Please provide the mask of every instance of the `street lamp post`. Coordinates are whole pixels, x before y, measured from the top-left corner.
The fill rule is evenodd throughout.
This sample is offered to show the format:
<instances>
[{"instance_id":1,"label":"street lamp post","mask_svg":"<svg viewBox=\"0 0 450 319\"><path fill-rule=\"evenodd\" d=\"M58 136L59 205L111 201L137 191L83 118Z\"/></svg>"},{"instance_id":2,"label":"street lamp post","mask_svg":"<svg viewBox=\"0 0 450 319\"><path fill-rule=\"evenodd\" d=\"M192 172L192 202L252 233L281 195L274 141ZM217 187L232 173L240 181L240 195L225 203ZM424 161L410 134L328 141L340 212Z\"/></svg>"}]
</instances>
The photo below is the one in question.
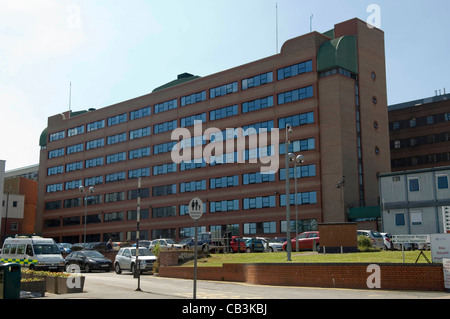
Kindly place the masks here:
<instances>
[{"instance_id":1,"label":"street lamp post","mask_svg":"<svg viewBox=\"0 0 450 319\"><path fill-rule=\"evenodd\" d=\"M286 231L287 243L286 247L287 257L287 261L291 261L291 252L292 246L291 248L290 227L290 202L289 197L290 193L289 184L289 162L293 159L294 155L288 151L288 146L290 143L288 136L289 133L292 133L292 126L289 124L287 124L286 127L285 153L285 157L286 179Z\"/></svg>"},{"instance_id":2,"label":"street lamp post","mask_svg":"<svg viewBox=\"0 0 450 319\"><path fill-rule=\"evenodd\" d=\"M296 220L295 224L296 232L296 252L300 251L299 250L298 233L298 211L297 192L297 172L296 167L297 169L297 163L301 165L304 161L304 157L303 155L299 155L295 158L294 165L294 169L295 189L295 206L296 212L295 210Z\"/></svg>"},{"instance_id":3,"label":"street lamp post","mask_svg":"<svg viewBox=\"0 0 450 319\"><path fill-rule=\"evenodd\" d=\"M84 216L84 239L83 241L84 245L83 244L84 248L86 244L86 235L87 217L87 192L85 192L85 188L82 184L81 186L80 184L79 189L82 195L84 195L84 209L85 207ZM89 186L89 193L91 193L91 194L95 192L95 188L91 186L90 188Z\"/></svg>"}]
</instances>

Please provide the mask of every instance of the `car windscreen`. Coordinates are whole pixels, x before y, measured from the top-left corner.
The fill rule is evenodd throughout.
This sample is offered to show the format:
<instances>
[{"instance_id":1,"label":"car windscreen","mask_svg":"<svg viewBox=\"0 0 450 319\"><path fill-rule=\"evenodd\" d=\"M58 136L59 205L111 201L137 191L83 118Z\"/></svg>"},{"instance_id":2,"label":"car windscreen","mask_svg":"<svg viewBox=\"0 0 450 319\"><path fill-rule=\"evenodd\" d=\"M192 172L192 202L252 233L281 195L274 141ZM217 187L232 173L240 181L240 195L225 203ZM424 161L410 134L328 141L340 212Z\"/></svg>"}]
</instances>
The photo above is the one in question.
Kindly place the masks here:
<instances>
[{"instance_id":1,"label":"car windscreen","mask_svg":"<svg viewBox=\"0 0 450 319\"><path fill-rule=\"evenodd\" d=\"M373 236L378 238L382 238L382 235L377 231L371 231L371 232Z\"/></svg>"},{"instance_id":2,"label":"car windscreen","mask_svg":"<svg viewBox=\"0 0 450 319\"><path fill-rule=\"evenodd\" d=\"M35 254L61 254L60 250L56 244L35 244L33 246Z\"/></svg>"},{"instance_id":3,"label":"car windscreen","mask_svg":"<svg viewBox=\"0 0 450 319\"><path fill-rule=\"evenodd\" d=\"M97 251L84 251L85 256L91 258L105 258L102 254Z\"/></svg>"},{"instance_id":4,"label":"car windscreen","mask_svg":"<svg viewBox=\"0 0 450 319\"><path fill-rule=\"evenodd\" d=\"M154 256L153 253L151 253L148 249L144 248L140 248L139 251L139 256ZM131 251L132 256L136 256L136 250L134 249L132 250Z\"/></svg>"}]
</instances>

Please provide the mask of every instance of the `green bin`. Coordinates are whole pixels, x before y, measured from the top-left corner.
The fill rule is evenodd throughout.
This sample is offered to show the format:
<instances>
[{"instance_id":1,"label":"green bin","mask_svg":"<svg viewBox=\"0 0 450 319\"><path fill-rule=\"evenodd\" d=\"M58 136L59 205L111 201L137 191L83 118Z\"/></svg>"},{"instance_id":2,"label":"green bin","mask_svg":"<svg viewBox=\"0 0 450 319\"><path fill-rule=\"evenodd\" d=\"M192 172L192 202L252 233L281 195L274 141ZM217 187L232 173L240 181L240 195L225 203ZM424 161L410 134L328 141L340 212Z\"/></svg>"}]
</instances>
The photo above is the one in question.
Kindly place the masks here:
<instances>
[{"instance_id":1,"label":"green bin","mask_svg":"<svg viewBox=\"0 0 450 319\"><path fill-rule=\"evenodd\" d=\"M20 264L10 263L0 264L0 299L20 299L20 292L21 272L21 268Z\"/></svg>"}]
</instances>

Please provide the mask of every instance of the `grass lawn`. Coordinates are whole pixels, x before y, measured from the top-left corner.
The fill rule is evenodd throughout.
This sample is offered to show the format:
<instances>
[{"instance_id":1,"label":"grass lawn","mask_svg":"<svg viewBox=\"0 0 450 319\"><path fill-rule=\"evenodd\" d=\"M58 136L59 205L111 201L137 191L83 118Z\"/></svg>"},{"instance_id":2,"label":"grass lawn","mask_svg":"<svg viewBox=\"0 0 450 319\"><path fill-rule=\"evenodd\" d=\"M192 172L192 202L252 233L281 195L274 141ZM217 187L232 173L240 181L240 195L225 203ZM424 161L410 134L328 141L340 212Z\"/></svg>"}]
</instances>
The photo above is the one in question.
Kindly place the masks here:
<instances>
[{"instance_id":1,"label":"grass lawn","mask_svg":"<svg viewBox=\"0 0 450 319\"><path fill-rule=\"evenodd\" d=\"M309 252L292 252L291 257L293 263L343 263L347 262L354 263L403 263L403 256L401 251L380 251L376 252L366 252L342 254L321 254ZM212 267L221 266L225 263L289 263L286 259L286 252L275 252L273 253L257 253L211 254L210 257L198 259L198 267ZM419 255L421 251L405 251L405 263L414 263ZM425 251L424 253L431 262L431 251ZM422 255L417 263L428 263ZM181 266L193 266L194 262L190 261Z\"/></svg>"}]
</instances>

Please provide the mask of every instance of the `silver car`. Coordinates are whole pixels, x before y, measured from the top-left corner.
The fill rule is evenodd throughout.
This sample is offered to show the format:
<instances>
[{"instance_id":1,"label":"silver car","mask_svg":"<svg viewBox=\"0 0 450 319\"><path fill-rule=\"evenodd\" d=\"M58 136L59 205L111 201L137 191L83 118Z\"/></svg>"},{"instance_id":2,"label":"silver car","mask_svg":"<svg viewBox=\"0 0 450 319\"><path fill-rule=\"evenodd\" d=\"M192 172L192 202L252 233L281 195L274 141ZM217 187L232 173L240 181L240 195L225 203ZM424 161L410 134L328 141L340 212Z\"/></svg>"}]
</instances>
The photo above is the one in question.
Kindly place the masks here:
<instances>
[{"instance_id":1,"label":"silver car","mask_svg":"<svg viewBox=\"0 0 450 319\"><path fill-rule=\"evenodd\" d=\"M128 270L134 273L136 265L136 247L125 247L120 249L116 256L114 263L114 268L116 273L120 275L123 270ZM153 269L153 265L157 258L150 250L144 247L139 247L139 254L138 258L140 263L140 268L141 272L152 271Z\"/></svg>"},{"instance_id":2,"label":"silver car","mask_svg":"<svg viewBox=\"0 0 450 319\"><path fill-rule=\"evenodd\" d=\"M383 237L378 231L370 230L357 230L357 236L362 235L367 237L371 240L372 244L373 247L381 249L384 249L384 242Z\"/></svg>"}]
</instances>

